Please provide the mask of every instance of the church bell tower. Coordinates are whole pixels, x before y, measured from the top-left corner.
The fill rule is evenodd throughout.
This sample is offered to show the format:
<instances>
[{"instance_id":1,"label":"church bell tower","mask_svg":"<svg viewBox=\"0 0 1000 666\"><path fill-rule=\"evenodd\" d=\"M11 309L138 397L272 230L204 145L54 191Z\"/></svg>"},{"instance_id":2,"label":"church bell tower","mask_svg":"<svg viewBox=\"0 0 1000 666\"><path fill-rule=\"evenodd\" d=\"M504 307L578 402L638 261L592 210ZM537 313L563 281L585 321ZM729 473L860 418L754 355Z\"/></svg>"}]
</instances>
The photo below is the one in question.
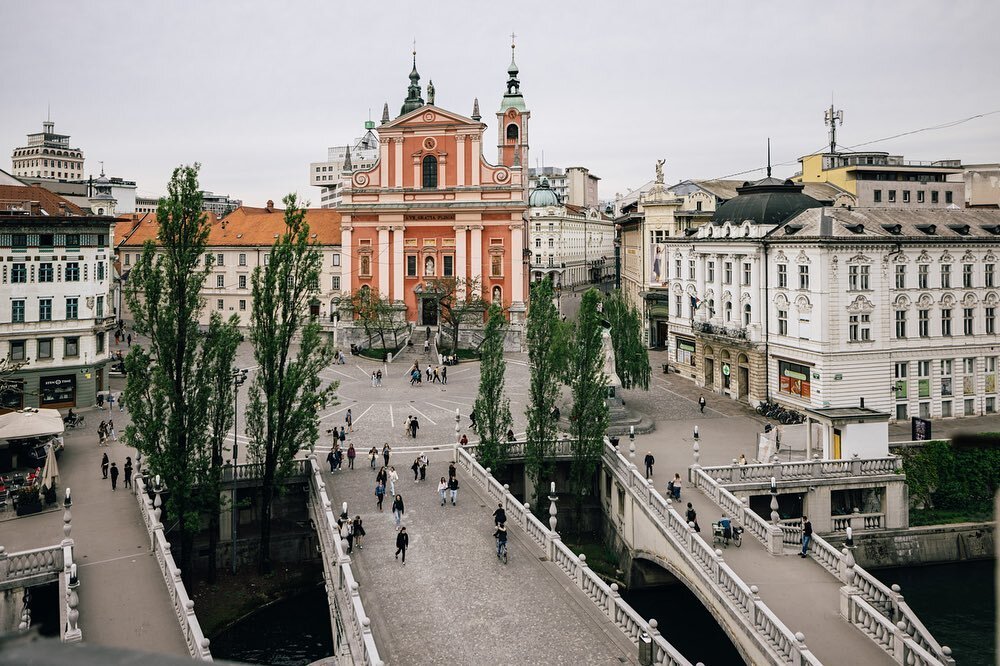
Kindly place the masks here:
<instances>
[{"instance_id":1,"label":"church bell tower","mask_svg":"<svg viewBox=\"0 0 1000 666\"><path fill-rule=\"evenodd\" d=\"M519 71L514 58L515 45L512 33L512 58L508 70L508 79L505 92L497 115L498 143L498 163L511 168L527 169L528 161L528 124L530 113L527 109L520 90Z\"/></svg>"}]
</instances>

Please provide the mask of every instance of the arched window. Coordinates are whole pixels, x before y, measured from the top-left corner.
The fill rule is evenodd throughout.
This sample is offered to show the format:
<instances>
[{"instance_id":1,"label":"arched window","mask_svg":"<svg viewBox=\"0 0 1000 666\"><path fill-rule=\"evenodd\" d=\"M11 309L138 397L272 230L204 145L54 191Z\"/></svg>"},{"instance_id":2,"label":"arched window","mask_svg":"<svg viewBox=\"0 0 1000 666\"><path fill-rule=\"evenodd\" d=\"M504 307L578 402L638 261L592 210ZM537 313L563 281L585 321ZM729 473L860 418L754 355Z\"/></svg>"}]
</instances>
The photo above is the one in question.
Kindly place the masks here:
<instances>
[{"instance_id":1,"label":"arched window","mask_svg":"<svg viewBox=\"0 0 1000 666\"><path fill-rule=\"evenodd\" d=\"M516 141L518 138L519 129L517 125L512 123L507 126L506 131L506 137L508 141Z\"/></svg>"},{"instance_id":2,"label":"arched window","mask_svg":"<svg viewBox=\"0 0 1000 666\"><path fill-rule=\"evenodd\" d=\"M438 184L438 163L436 158L432 155L428 155L423 158L422 165L422 188L436 188Z\"/></svg>"},{"instance_id":3,"label":"arched window","mask_svg":"<svg viewBox=\"0 0 1000 666\"><path fill-rule=\"evenodd\" d=\"M733 312L732 302L727 301L724 306L725 317L725 321L728 322L732 321L732 310Z\"/></svg>"},{"instance_id":4,"label":"arched window","mask_svg":"<svg viewBox=\"0 0 1000 666\"><path fill-rule=\"evenodd\" d=\"M743 326L749 326L751 322L751 308L750 304L745 304L743 310Z\"/></svg>"}]
</instances>

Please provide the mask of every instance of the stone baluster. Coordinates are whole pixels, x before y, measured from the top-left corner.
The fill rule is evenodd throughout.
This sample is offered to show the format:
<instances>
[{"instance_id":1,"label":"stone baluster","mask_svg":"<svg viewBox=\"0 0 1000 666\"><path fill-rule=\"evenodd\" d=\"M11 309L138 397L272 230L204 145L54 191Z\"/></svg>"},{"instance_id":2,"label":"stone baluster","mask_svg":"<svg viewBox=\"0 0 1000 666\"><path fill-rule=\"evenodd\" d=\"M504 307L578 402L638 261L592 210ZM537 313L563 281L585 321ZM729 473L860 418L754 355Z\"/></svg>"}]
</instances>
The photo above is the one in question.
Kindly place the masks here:
<instances>
[{"instance_id":1,"label":"stone baluster","mask_svg":"<svg viewBox=\"0 0 1000 666\"><path fill-rule=\"evenodd\" d=\"M578 557L580 564L578 571L578 584L582 591L585 587L586 576L585 572L588 567L586 560L586 556L584 553L580 553Z\"/></svg>"},{"instance_id":2,"label":"stone baluster","mask_svg":"<svg viewBox=\"0 0 1000 666\"><path fill-rule=\"evenodd\" d=\"M0 545L0 580L8 579L10 562L8 555L4 547Z\"/></svg>"},{"instance_id":3,"label":"stone baluster","mask_svg":"<svg viewBox=\"0 0 1000 666\"><path fill-rule=\"evenodd\" d=\"M861 475L861 460L858 453L855 453L851 460L851 475L856 477Z\"/></svg>"},{"instance_id":4,"label":"stone baluster","mask_svg":"<svg viewBox=\"0 0 1000 666\"><path fill-rule=\"evenodd\" d=\"M67 589L66 601L67 607L67 624L66 629L62 638L63 642L78 642L82 640L82 632L79 627L79 612L77 608L79 604L79 598L76 590L79 586L79 582L76 571L76 564L72 564Z\"/></svg>"},{"instance_id":5,"label":"stone baluster","mask_svg":"<svg viewBox=\"0 0 1000 666\"><path fill-rule=\"evenodd\" d=\"M528 528L529 517L531 514L531 507L530 502L526 502L522 505L524 509L521 524L522 530L523 528L527 534Z\"/></svg>"}]
</instances>

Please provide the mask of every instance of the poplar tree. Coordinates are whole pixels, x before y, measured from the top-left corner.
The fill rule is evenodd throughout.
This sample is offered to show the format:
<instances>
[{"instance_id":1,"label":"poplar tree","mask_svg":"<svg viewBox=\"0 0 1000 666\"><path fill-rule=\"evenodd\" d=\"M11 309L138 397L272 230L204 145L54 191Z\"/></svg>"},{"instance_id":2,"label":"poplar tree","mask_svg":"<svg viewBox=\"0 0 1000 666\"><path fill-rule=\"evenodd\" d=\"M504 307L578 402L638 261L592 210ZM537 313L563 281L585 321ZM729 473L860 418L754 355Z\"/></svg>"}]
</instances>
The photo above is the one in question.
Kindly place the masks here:
<instances>
[{"instance_id":1,"label":"poplar tree","mask_svg":"<svg viewBox=\"0 0 1000 666\"><path fill-rule=\"evenodd\" d=\"M506 434L512 425L509 400L506 396L504 389L505 381L504 376L506 364L503 355L506 321L500 307L494 303L489 306L487 323L484 332L484 340L481 346L480 380L478 394L474 404L480 441L478 451L480 463L485 467L490 468L496 477L501 471L507 458L508 448L506 442Z\"/></svg>"},{"instance_id":2,"label":"poplar tree","mask_svg":"<svg viewBox=\"0 0 1000 666\"><path fill-rule=\"evenodd\" d=\"M309 227L293 193L284 198L286 231L273 243L268 264L254 268L252 279L252 304L250 335L258 370L250 384L246 418L251 458L262 465L262 486L260 494L260 536L259 571L269 574L273 500L282 480L289 472L296 454L303 448L313 448L318 438L318 413L332 397L338 382L322 387L319 372L333 360L333 348L322 338L320 324L308 315L308 305L318 290L322 256L317 245L309 241Z\"/></svg>"},{"instance_id":3,"label":"poplar tree","mask_svg":"<svg viewBox=\"0 0 1000 666\"><path fill-rule=\"evenodd\" d=\"M570 382L573 404L570 417L574 438L570 475L576 517L579 522L582 509L583 494L590 491L594 474L599 463L603 445L603 439L609 423L609 413L606 401L608 381L604 371L604 357L602 345L603 318L597 307L601 299L596 289L589 289L582 297L580 310L572 338L572 354L570 364Z\"/></svg>"},{"instance_id":4,"label":"poplar tree","mask_svg":"<svg viewBox=\"0 0 1000 666\"><path fill-rule=\"evenodd\" d=\"M637 309L630 305L620 291L616 290L607 294L604 299L604 313L611 326L611 335L617 373L624 388L641 388L648 391L651 374L648 352L643 342L641 317Z\"/></svg>"},{"instance_id":5,"label":"poplar tree","mask_svg":"<svg viewBox=\"0 0 1000 666\"><path fill-rule=\"evenodd\" d=\"M554 461L553 449L558 426L557 420L552 415L558 397L565 351L564 328L554 302L554 293L551 281L546 279L533 284L527 316L527 343L530 369L525 454L526 471L534 489L533 501L537 503L541 490L550 479Z\"/></svg>"},{"instance_id":6,"label":"poplar tree","mask_svg":"<svg viewBox=\"0 0 1000 666\"><path fill-rule=\"evenodd\" d=\"M125 429L127 441L144 456L150 475L159 475L167 493L167 515L179 525L180 555L178 563L186 584L192 589L192 540L200 528L203 512L217 512L219 499L212 461L213 425L209 408L219 402L228 402L229 392L211 380L220 367L230 373L235 349L228 341L236 329L233 320L223 323L217 314L206 332L199 330L199 320L204 305L200 292L212 262L205 252L209 230L197 178L198 165L176 168L168 185L168 196L159 200L157 213L158 235L156 243L148 240L126 283L125 297L134 318L134 331L149 338L148 347L133 345L126 359L127 379L125 399L129 406L132 423Z\"/></svg>"}]
</instances>

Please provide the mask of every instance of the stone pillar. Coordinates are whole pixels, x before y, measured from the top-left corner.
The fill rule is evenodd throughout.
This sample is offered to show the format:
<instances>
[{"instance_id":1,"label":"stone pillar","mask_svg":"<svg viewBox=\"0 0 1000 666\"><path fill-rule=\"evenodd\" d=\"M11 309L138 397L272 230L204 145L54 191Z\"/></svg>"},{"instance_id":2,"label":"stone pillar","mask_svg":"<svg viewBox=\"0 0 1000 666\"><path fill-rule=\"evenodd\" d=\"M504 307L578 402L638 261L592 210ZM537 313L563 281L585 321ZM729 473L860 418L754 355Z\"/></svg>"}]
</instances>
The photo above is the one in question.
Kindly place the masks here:
<instances>
[{"instance_id":1,"label":"stone pillar","mask_svg":"<svg viewBox=\"0 0 1000 666\"><path fill-rule=\"evenodd\" d=\"M471 263L469 275L469 279L474 279L479 278L482 283L483 274L482 253L482 225L470 225L471 237L470 241L471 245L470 252ZM485 284L481 284L482 290L485 290Z\"/></svg>"},{"instance_id":2,"label":"stone pillar","mask_svg":"<svg viewBox=\"0 0 1000 666\"><path fill-rule=\"evenodd\" d=\"M757 335L751 339L758 340L762 339L762 335L763 327L761 323L768 314L761 310L762 306L760 295L763 282L762 276L758 274L759 259L755 256L750 258L751 266L751 280L756 282L748 287L750 294L751 316L751 326L757 331ZM763 305L765 311L767 308L766 303Z\"/></svg>"},{"instance_id":3,"label":"stone pillar","mask_svg":"<svg viewBox=\"0 0 1000 666\"><path fill-rule=\"evenodd\" d=\"M456 183L457 188L465 185L465 156L467 144L466 143L466 135L460 134L456 136L457 155L456 170L457 168Z\"/></svg>"},{"instance_id":4,"label":"stone pillar","mask_svg":"<svg viewBox=\"0 0 1000 666\"><path fill-rule=\"evenodd\" d=\"M383 187L387 187L389 180L389 145L391 140L387 137L380 140L379 184Z\"/></svg>"},{"instance_id":5,"label":"stone pillar","mask_svg":"<svg viewBox=\"0 0 1000 666\"><path fill-rule=\"evenodd\" d=\"M393 188L403 188L403 182L402 172L403 168L403 141L402 137L393 138L394 144L394 163L395 163Z\"/></svg>"},{"instance_id":6,"label":"stone pillar","mask_svg":"<svg viewBox=\"0 0 1000 666\"><path fill-rule=\"evenodd\" d=\"M464 225L457 225L454 227L455 233L455 275L460 285L464 285L467 275L467 232L466 234L467 227ZM456 296L458 301L464 300L464 291L460 290Z\"/></svg>"},{"instance_id":7,"label":"stone pillar","mask_svg":"<svg viewBox=\"0 0 1000 666\"><path fill-rule=\"evenodd\" d=\"M715 315L712 320L716 323L724 322L724 305L722 297L723 293L724 254L715 254L713 258L715 265L715 271L713 284L715 307ZM717 359L716 365L721 366Z\"/></svg>"},{"instance_id":8,"label":"stone pillar","mask_svg":"<svg viewBox=\"0 0 1000 666\"><path fill-rule=\"evenodd\" d=\"M438 159L438 189L446 189L447 187L446 177L447 171L447 156L441 155Z\"/></svg>"},{"instance_id":9,"label":"stone pillar","mask_svg":"<svg viewBox=\"0 0 1000 666\"><path fill-rule=\"evenodd\" d=\"M511 224L510 229L511 233L510 266L511 278L510 283L512 292L510 298L512 308L523 308L524 304L524 288L523 259L522 255L523 251L523 229L521 224Z\"/></svg>"},{"instance_id":10,"label":"stone pillar","mask_svg":"<svg viewBox=\"0 0 1000 666\"><path fill-rule=\"evenodd\" d=\"M481 136L477 134L472 137L472 146L470 158L471 168L472 166L471 173L472 180L471 185L477 187L480 185L480 173L481 151Z\"/></svg>"},{"instance_id":11,"label":"stone pillar","mask_svg":"<svg viewBox=\"0 0 1000 666\"><path fill-rule=\"evenodd\" d=\"M805 424L807 426L806 431L805 454L806 460L808 461L812 460L813 437L812 436L812 420L807 414Z\"/></svg>"},{"instance_id":12,"label":"stone pillar","mask_svg":"<svg viewBox=\"0 0 1000 666\"><path fill-rule=\"evenodd\" d=\"M404 282L405 268L404 239L405 227L402 225L392 227L393 237L392 262L394 269L394 275L392 293L392 299L395 301L404 301Z\"/></svg>"},{"instance_id":13,"label":"stone pillar","mask_svg":"<svg viewBox=\"0 0 1000 666\"><path fill-rule=\"evenodd\" d=\"M706 259L705 255L697 255L695 265L695 279L696 297L699 299L704 299L706 290L705 275L706 266L705 265ZM695 312L692 310L692 319L695 319ZM706 310L702 310L703 314Z\"/></svg>"},{"instance_id":14,"label":"stone pillar","mask_svg":"<svg viewBox=\"0 0 1000 666\"><path fill-rule=\"evenodd\" d=\"M412 157L413 181L413 188L418 189L422 188L421 165L421 158L417 156Z\"/></svg>"},{"instance_id":15,"label":"stone pillar","mask_svg":"<svg viewBox=\"0 0 1000 666\"><path fill-rule=\"evenodd\" d=\"M382 298L386 298L389 293L390 277L389 273L390 259L389 226L378 226L378 244L377 249L378 255L377 259L378 263L379 279L379 293Z\"/></svg>"},{"instance_id":16,"label":"stone pillar","mask_svg":"<svg viewBox=\"0 0 1000 666\"><path fill-rule=\"evenodd\" d=\"M352 261L354 250L352 243L352 228L349 223L342 226L341 231L341 291L345 294L353 292L352 269Z\"/></svg>"}]
</instances>

